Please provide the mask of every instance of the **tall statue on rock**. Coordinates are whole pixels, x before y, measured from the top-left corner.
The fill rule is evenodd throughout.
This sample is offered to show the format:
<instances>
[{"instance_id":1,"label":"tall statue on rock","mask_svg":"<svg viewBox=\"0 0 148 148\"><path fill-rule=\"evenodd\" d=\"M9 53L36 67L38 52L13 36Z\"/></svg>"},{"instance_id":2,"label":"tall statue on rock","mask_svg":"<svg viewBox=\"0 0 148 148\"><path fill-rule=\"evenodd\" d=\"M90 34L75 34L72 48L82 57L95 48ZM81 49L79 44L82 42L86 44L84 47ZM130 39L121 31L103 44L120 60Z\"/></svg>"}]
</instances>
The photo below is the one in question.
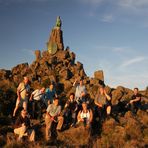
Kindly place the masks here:
<instances>
[{"instance_id":1,"label":"tall statue on rock","mask_svg":"<svg viewBox=\"0 0 148 148\"><path fill-rule=\"evenodd\" d=\"M56 23L56 27L57 27L61 28L62 22L60 16L57 16Z\"/></svg>"},{"instance_id":2,"label":"tall statue on rock","mask_svg":"<svg viewBox=\"0 0 148 148\"><path fill-rule=\"evenodd\" d=\"M53 55L54 54L58 52L56 51L64 50L63 35L63 33L61 29L62 22L60 16L57 16L55 27L53 28L50 34L50 35L49 39L47 43L47 47L49 54Z\"/></svg>"}]
</instances>

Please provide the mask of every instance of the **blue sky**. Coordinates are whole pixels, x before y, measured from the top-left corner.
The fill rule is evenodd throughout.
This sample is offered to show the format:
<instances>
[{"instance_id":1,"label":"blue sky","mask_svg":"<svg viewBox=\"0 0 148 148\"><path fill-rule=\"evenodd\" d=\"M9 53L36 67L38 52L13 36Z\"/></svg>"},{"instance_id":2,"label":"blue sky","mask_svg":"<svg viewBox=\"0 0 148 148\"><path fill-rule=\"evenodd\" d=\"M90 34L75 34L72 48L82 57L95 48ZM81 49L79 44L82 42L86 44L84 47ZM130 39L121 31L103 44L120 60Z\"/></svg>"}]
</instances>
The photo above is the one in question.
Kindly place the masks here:
<instances>
[{"instance_id":1,"label":"blue sky","mask_svg":"<svg viewBox=\"0 0 148 148\"><path fill-rule=\"evenodd\" d=\"M42 50L46 50L46 43L49 37L50 32L55 23L57 16L61 16L62 22L62 27L65 47L69 46L72 51L76 53L77 57L76 60L82 62L86 72L89 76L93 77L94 70L103 70L106 84L112 87L116 87L121 85L132 89L137 86L141 89L145 89L148 84L148 10L148 0L0 0L0 68L10 69L18 64L25 62L31 63L35 59L34 50L38 49Z\"/></svg>"}]
</instances>

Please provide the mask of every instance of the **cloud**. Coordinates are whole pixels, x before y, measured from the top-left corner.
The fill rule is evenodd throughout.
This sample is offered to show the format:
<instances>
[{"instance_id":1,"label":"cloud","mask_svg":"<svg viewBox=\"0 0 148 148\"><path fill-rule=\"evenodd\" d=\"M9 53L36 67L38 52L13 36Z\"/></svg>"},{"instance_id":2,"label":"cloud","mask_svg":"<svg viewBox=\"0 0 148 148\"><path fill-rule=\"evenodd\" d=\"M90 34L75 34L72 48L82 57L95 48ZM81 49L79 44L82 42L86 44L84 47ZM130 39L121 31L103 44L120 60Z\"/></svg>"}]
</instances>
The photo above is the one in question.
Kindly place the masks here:
<instances>
[{"instance_id":1,"label":"cloud","mask_svg":"<svg viewBox=\"0 0 148 148\"><path fill-rule=\"evenodd\" d=\"M34 50L30 49L22 49L21 51L25 53L26 54L31 55L29 56L34 56Z\"/></svg>"},{"instance_id":2,"label":"cloud","mask_svg":"<svg viewBox=\"0 0 148 148\"><path fill-rule=\"evenodd\" d=\"M103 22L112 23L114 20L114 16L111 14L106 14L108 15L104 15L102 19Z\"/></svg>"},{"instance_id":3,"label":"cloud","mask_svg":"<svg viewBox=\"0 0 148 148\"><path fill-rule=\"evenodd\" d=\"M20 3L33 2L48 2L48 0L0 0L0 5L9 5L15 3Z\"/></svg>"},{"instance_id":4,"label":"cloud","mask_svg":"<svg viewBox=\"0 0 148 148\"><path fill-rule=\"evenodd\" d=\"M103 0L79 0L80 2L85 4L94 5L99 4L103 2Z\"/></svg>"},{"instance_id":5,"label":"cloud","mask_svg":"<svg viewBox=\"0 0 148 148\"><path fill-rule=\"evenodd\" d=\"M142 57L138 57L128 60L126 60L126 61L122 63L121 67L126 67L132 65L136 63L139 63L145 60L147 58L140 56Z\"/></svg>"},{"instance_id":6,"label":"cloud","mask_svg":"<svg viewBox=\"0 0 148 148\"><path fill-rule=\"evenodd\" d=\"M112 47L112 51L113 51L117 53L123 53L124 52L125 53L129 53L133 52L134 49L130 47L122 46L120 47Z\"/></svg>"},{"instance_id":7,"label":"cloud","mask_svg":"<svg viewBox=\"0 0 148 148\"><path fill-rule=\"evenodd\" d=\"M108 23L117 22L121 22L127 24L136 24L143 28L147 28L148 14L148 0L80 0L80 3L89 7L89 9L87 12L87 14L88 16L98 20L99 17L99 21ZM101 14L100 12L101 10Z\"/></svg>"},{"instance_id":8,"label":"cloud","mask_svg":"<svg viewBox=\"0 0 148 148\"><path fill-rule=\"evenodd\" d=\"M146 88L147 84L146 82L148 82L148 77L147 73L140 73L137 75L133 75L135 74L129 75L131 74L123 75L108 75L110 76L106 77L106 81L107 85L111 86L112 87L122 86L133 89L134 87L138 87L139 89L144 90Z\"/></svg>"},{"instance_id":9,"label":"cloud","mask_svg":"<svg viewBox=\"0 0 148 148\"><path fill-rule=\"evenodd\" d=\"M146 0L121 0L117 1L120 3L118 3L121 7L128 8L134 8L139 9L148 7L148 1Z\"/></svg>"}]
</instances>

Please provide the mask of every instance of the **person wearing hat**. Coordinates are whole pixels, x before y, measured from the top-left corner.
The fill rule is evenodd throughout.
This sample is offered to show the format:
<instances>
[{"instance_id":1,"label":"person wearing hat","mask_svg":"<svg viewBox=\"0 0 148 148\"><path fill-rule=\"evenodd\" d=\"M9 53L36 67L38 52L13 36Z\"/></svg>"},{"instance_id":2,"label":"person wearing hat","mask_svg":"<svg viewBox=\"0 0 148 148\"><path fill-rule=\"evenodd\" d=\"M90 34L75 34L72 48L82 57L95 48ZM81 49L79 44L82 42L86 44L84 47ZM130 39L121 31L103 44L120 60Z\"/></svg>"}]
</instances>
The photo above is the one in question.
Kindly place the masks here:
<instances>
[{"instance_id":1,"label":"person wearing hat","mask_svg":"<svg viewBox=\"0 0 148 148\"><path fill-rule=\"evenodd\" d=\"M90 129L93 118L93 114L91 109L88 109L87 104L88 103L84 102L82 104L82 110L80 110L77 117L78 123L79 124L83 124L84 126L85 127L89 129Z\"/></svg>"},{"instance_id":2,"label":"person wearing hat","mask_svg":"<svg viewBox=\"0 0 148 148\"><path fill-rule=\"evenodd\" d=\"M31 130L30 121L29 117L28 119L28 114L26 110L24 108L21 112L21 114L16 120L15 124L14 133L19 136L18 139L19 140L23 140L21 139L25 136L29 136L29 141L35 141L35 132L32 128Z\"/></svg>"}]
</instances>

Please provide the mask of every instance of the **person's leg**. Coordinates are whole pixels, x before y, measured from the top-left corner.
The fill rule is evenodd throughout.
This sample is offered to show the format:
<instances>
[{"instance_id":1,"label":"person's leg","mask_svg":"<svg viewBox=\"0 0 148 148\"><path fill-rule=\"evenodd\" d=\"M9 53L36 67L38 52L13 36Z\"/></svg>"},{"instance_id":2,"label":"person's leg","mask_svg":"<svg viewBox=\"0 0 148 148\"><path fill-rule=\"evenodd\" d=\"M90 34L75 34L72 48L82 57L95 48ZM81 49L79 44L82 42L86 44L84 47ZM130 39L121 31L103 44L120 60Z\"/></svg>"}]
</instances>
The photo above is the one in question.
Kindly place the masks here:
<instances>
[{"instance_id":1,"label":"person's leg","mask_svg":"<svg viewBox=\"0 0 148 148\"><path fill-rule=\"evenodd\" d=\"M19 135L19 139L20 139L27 134L25 133L26 131L26 126L22 126L22 127L14 129L14 133L18 135Z\"/></svg>"},{"instance_id":2,"label":"person's leg","mask_svg":"<svg viewBox=\"0 0 148 148\"><path fill-rule=\"evenodd\" d=\"M63 121L64 123L64 118L61 116L59 116L58 119L57 130L61 130L62 129Z\"/></svg>"},{"instance_id":3,"label":"person's leg","mask_svg":"<svg viewBox=\"0 0 148 148\"><path fill-rule=\"evenodd\" d=\"M28 101L26 97L24 101L23 99L23 107L26 111L27 109Z\"/></svg>"},{"instance_id":4,"label":"person's leg","mask_svg":"<svg viewBox=\"0 0 148 148\"><path fill-rule=\"evenodd\" d=\"M107 116L111 114L111 106L107 106L106 110Z\"/></svg>"},{"instance_id":5,"label":"person's leg","mask_svg":"<svg viewBox=\"0 0 148 148\"><path fill-rule=\"evenodd\" d=\"M49 140L51 137L51 130L52 120L50 120L50 118L46 116L45 119L46 128L45 131L46 136L46 140Z\"/></svg>"},{"instance_id":6,"label":"person's leg","mask_svg":"<svg viewBox=\"0 0 148 148\"><path fill-rule=\"evenodd\" d=\"M34 120L35 116L35 101L33 101L32 104L32 117Z\"/></svg>"},{"instance_id":7,"label":"person's leg","mask_svg":"<svg viewBox=\"0 0 148 148\"><path fill-rule=\"evenodd\" d=\"M75 127L77 119L76 116L76 112L73 112L72 115L72 123Z\"/></svg>"},{"instance_id":8,"label":"person's leg","mask_svg":"<svg viewBox=\"0 0 148 148\"><path fill-rule=\"evenodd\" d=\"M13 116L14 118L19 107L19 105L21 102L22 101L17 99L15 107L13 112Z\"/></svg>"},{"instance_id":9,"label":"person's leg","mask_svg":"<svg viewBox=\"0 0 148 148\"><path fill-rule=\"evenodd\" d=\"M139 102L135 102L134 106L135 110L135 115L137 113L138 109L142 108L141 107L141 102L137 101Z\"/></svg>"},{"instance_id":10,"label":"person's leg","mask_svg":"<svg viewBox=\"0 0 148 148\"><path fill-rule=\"evenodd\" d=\"M29 141L35 141L35 130L31 129L29 129L30 136L29 137Z\"/></svg>"},{"instance_id":11,"label":"person's leg","mask_svg":"<svg viewBox=\"0 0 148 148\"><path fill-rule=\"evenodd\" d=\"M135 115L135 108L134 103L131 103L130 105L130 109L133 115Z\"/></svg>"},{"instance_id":12,"label":"person's leg","mask_svg":"<svg viewBox=\"0 0 148 148\"><path fill-rule=\"evenodd\" d=\"M40 121L42 116L42 115L41 102L42 101L37 101L36 104L37 112L37 116Z\"/></svg>"}]
</instances>

